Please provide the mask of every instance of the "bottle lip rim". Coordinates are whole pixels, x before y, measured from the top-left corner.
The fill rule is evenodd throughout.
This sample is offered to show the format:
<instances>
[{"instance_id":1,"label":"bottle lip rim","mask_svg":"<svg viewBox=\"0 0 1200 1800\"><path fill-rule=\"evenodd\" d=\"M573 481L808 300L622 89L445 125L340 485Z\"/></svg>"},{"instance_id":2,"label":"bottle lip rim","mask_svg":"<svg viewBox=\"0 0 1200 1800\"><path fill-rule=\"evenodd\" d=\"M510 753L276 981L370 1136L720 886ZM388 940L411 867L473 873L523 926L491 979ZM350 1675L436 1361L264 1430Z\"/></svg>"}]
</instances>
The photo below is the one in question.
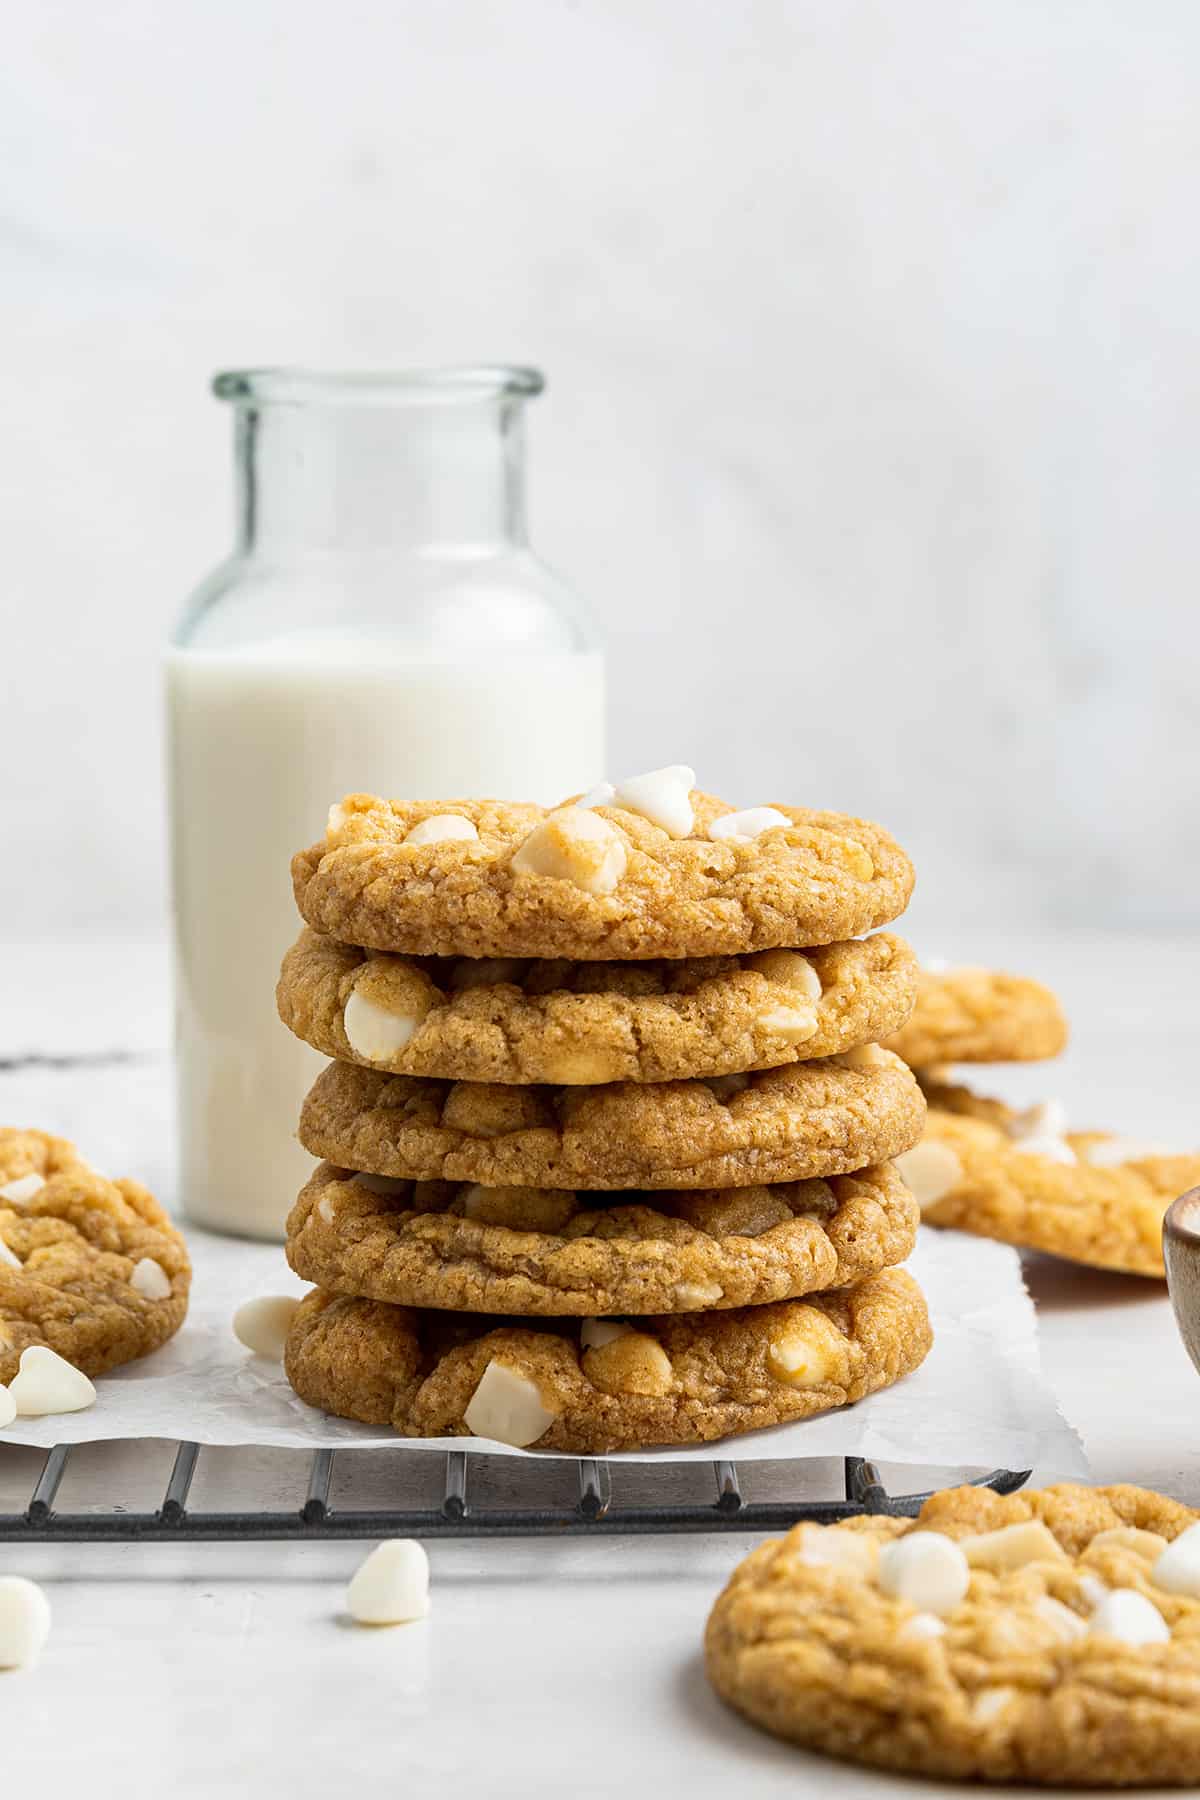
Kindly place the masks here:
<instances>
[{"instance_id":1,"label":"bottle lip rim","mask_svg":"<svg viewBox=\"0 0 1200 1800\"><path fill-rule=\"evenodd\" d=\"M479 398L489 394L534 397L543 391L546 380L539 369L528 365L466 364L437 367L351 370L280 365L227 370L215 374L211 389L218 398L240 403L255 401L290 404L317 402L357 404L402 404L406 402Z\"/></svg>"}]
</instances>

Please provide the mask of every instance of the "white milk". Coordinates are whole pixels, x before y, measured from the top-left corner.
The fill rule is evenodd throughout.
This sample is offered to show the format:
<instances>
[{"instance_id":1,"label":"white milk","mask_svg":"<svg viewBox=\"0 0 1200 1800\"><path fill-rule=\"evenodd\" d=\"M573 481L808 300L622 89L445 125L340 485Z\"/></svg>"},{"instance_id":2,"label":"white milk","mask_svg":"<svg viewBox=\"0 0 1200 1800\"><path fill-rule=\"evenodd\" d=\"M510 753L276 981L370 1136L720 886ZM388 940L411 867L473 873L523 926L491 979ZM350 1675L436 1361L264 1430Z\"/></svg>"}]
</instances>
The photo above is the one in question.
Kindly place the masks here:
<instances>
[{"instance_id":1,"label":"white milk","mask_svg":"<svg viewBox=\"0 0 1200 1800\"><path fill-rule=\"evenodd\" d=\"M604 672L600 654L535 654L500 664L390 661L387 653L338 643L308 649L233 653L178 650L167 659L173 837L181 1199L195 1222L249 1236L279 1239L295 1196L315 1165L295 1139L300 1104L323 1059L293 1038L277 1018L273 992L282 956L300 928L288 875L291 855L323 836L328 806L348 792L366 791L397 799L484 796L552 802L604 776Z\"/></svg>"}]
</instances>

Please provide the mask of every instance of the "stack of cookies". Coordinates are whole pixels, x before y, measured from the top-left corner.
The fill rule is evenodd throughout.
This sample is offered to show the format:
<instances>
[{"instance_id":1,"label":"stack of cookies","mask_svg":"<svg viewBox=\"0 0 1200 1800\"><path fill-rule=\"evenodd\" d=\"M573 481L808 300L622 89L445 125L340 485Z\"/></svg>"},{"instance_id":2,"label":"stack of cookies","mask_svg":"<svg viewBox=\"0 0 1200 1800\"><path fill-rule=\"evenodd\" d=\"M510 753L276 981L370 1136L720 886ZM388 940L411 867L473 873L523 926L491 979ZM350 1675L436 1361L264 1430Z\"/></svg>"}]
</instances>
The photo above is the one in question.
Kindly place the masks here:
<instances>
[{"instance_id":1,"label":"stack of cookies","mask_svg":"<svg viewBox=\"0 0 1200 1800\"><path fill-rule=\"evenodd\" d=\"M890 1159L920 1139L925 1102L905 1062L878 1046L912 1011L917 967L907 944L877 930L903 911L913 882L909 860L879 827L836 814L767 806L740 812L694 789L692 771L675 766L553 808L483 801L396 803L355 795L332 809L325 840L293 859L294 888L306 929L283 963L278 1010L291 1031L333 1058L303 1105L300 1142L323 1161L299 1197L288 1223L288 1261L316 1286L294 1317L284 1362L295 1391L316 1407L416 1436L461 1435L577 1453L704 1441L842 1406L894 1381L920 1363L931 1342L924 1297L900 1264L913 1246L918 1209Z\"/></svg>"},{"instance_id":2,"label":"stack of cookies","mask_svg":"<svg viewBox=\"0 0 1200 1800\"><path fill-rule=\"evenodd\" d=\"M1200 1180L1200 1158L1104 1131L1068 1131L1063 1105L1052 1098L1023 1110L981 1095L957 1080L951 1064L1043 1061L1059 1055L1067 1042L1067 1025L1056 996L1035 980L982 967L926 967L921 970L916 1007L907 1023L889 1039L889 1046L916 1070L929 1104L925 1139L899 1163L928 1223L958 1228L1098 1267L1162 1278L1162 1220L1168 1204Z\"/></svg>"}]
</instances>

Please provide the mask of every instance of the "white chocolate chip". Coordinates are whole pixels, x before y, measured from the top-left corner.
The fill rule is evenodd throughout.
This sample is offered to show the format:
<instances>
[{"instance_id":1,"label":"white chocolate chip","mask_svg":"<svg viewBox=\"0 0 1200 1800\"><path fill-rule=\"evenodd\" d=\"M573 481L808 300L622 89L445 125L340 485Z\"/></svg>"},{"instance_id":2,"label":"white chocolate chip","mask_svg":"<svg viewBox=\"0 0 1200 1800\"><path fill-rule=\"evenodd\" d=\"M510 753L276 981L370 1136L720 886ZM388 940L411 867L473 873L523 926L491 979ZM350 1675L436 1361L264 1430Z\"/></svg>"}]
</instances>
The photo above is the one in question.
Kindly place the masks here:
<instances>
[{"instance_id":1,"label":"white chocolate chip","mask_svg":"<svg viewBox=\"0 0 1200 1800\"><path fill-rule=\"evenodd\" d=\"M1123 1526L1105 1529L1094 1536L1088 1546L1089 1551L1105 1547L1111 1547L1129 1551L1150 1562L1156 1562L1167 1547L1168 1540L1160 1534L1134 1527Z\"/></svg>"},{"instance_id":2,"label":"white chocolate chip","mask_svg":"<svg viewBox=\"0 0 1200 1800\"><path fill-rule=\"evenodd\" d=\"M320 1218L327 1224L333 1224L335 1219L335 1210L331 1198L324 1194L317 1204L316 1210Z\"/></svg>"},{"instance_id":3,"label":"white chocolate chip","mask_svg":"<svg viewBox=\"0 0 1200 1800\"><path fill-rule=\"evenodd\" d=\"M805 1041L818 1031L818 1020L815 1010L778 1005L758 1015L755 1025L789 1044Z\"/></svg>"},{"instance_id":4,"label":"white chocolate chip","mask_svg":"<svg viewBox=\"0 0 1200 1800\"><path fill-rule=\"evenodd\" d=\"M1059 1560L1066 1556L1063 1548L1047 1527L1041 1521L1027 1521L958 1540L969 1566L984 1568L996 1573L1007 1572L1034 1561Z\"/></svg>"},{"instance_id":5,"label":"white chocolate chip","mask_svg":"<svg viewBox=\"0 0 1200 1800\"><path fill-rule=\"evenodd\" d=\"M632 1332L633 1327L623 1322L594 1318L587 1318L582 1321L580 1332L580 1345L583 1350L602 1347Z\"/></svg>"},{"instance_id":6,"label":"white chocolate chip","mask_svg":"<svg viewBox=\"0 0 1200 1800\"><path fill-rule=\"evenodd\" d=\"M1043 1594L1034 1599L1033 1609L1041 1620L1053 1629L1057 1637L1064 1642L1074 1641L1087 1634L1088 1626L1086 1621L1069 1607L1051 1596Z\"/></svg>"},{"instance_id":7,"label":"white chocolate chip","mask_svg":"<svg viewBox=\"0 0 1200 1800\"><path fill-rule=\"evenodd\" d=\"M878 1569L879 1586L889 1597L906 1601L917 1609L944 1616L960 1603L968 1589L970 1574L968 1563L959 1545L941 1533L930 1531L915 1531L882 1546Z\"/></svg>"},{"instance_id":8,"label":"white chocolate chip","mask_svg":"<svg viewBox=\"0 0 1200 1800\"><path fill-rule=\"evenodd\" d=\"M362 1562L349 1583L347 1593L347 1611L357 1623L372 1625L390 1625L415 1621L426 1617L429 1611L429 1567L427 1555L420 1543L410 1539L391 1539L380 1543Z\"/></svg>"},{"instance_id":9,"label":"white chocolate chip","mask_svg":"<svg viewBox=\"0 0 1200 1800\"><path fill-rule=\"evenodd\" d=\"M147 1300L160 1301L170 1297L172 1290L171 1279L159 1263L152 1258L142 1257L135 1263L130 1279L130 1286Z\"/></svg>"},{"instance_id":10,"label":"white chocolate chip","mask_svg":"<svg viewBox=\"0 0 1200 1800\"><path fill-rule=\"evenodd\" d=\"M1120 1136L1111 1136L1087 1145L1082 1151L1083 1160L1091 1166L1107 1167L1173 1155L1175 1152L1159 1143Z\"/></svg>"},{"instance_id":11,"label":"white chocolate chip","mask_svg":"<svg viewBox=\"0 0 1200 1800\"><path fill-rule=\"evenodd\" d=\"M792 822L775 808L764 806L723 815L712 822L709 827L710 840L747 844L768 830L788 827Z\"/></svg>"},{"instance_id":12,"label":"white chocolate chip","mask_svg":"<svg viewBox=\"0 0 1200 1800\"><path fill-rule=\"evenodd\" d=\"M929 1612L917 1612L907 1619L896 1634L900 1641L919 1641L935 1639L944 1635L947 1629L943 1620Z\"/></svg>"},{"instance_id":13,"label":"white chocolate chip","mask_svg":"<svg viewBox=\"0 0 1200 1800\"><path fill-rule=\"evenodd\" d=\"M813 1524L801 1526L800 1561L807 1566L825 1566L853 1570L865 1578L873 1575L878 1562L879 1546L873 1537L835 1526L823 1527Z\"/></svg>"},{"instance_id":14,"label":"white chocolate chip","mask_svg":"<svg viewBox=\"0 0 1200 1800\"><path fill-rule=\"evenodd\" d=\"M590 810L599 807L606 807L612 804L616 795L616 788L608 781L602 781L591 788L576 803L581 809Z\"/></svg>"},{"instance_id":15,"label":"white chocolate chip","mask_svg":"<svg viewBox=\"0 0 1200 1800\"><path fill-rule=\"evenodd\" d=\"M329 807L327 815L327 834L336 835L342 828L346 821L347 815L344 805L340 803L334 803Z\"/></svg>"},{"instance_id":16,"label":"white chocolate chip","mask_svg":"<svg viewBox=\"0 0 1200 1800\"><path fill-rule=\"evenodd\" d=\"M19 1269L23 1266L21 1260L0 1236L0 1265L4 1265Z\"/></svg>"},{"instance_id":17,"label":"white chocolate chip","mask_svg":"<svg viewBox=\"0 0 1200 1800\"><path fill-rule=\"evenodd\" d=\"M238 1340L253 1353L277 1361L282 1360L290 1325L301 1302L292 1296L266 1296L251 1299L239 1306L233 1317L233 1331Z\"/></svg>"},{"instance_id":18,"label":"white chocolate chip","mask_svg":"<svg viewBox=\"0 0 1200 1800\"><path fill-rule=\"evenodd\" d=\"M48 1347L34 1344L22 1352L18 1372L9 1385L9 1392L21 1417L38 1417L82 1410L92 1405L97 1397L95 1387L85 1374Z\"/></svg>"},{"instance_id":19,"label":"white chocolate chip","mask_svg":"<svg viewBox=\"0 0 1200 1800\"><path fill-rule=\"evenodd\" d=\"M1171 1593L1200 1599L1200 1522L1189 1527L1167 1545L1155 1562L1150 1572L1150 1578L1153 1584Z\"/></svg>"},{"instance_id":20,"label":"white chocolate chip","mask_svg":"<svg viewBox=\"0 0 1200 1800\"><path fill-rule=\"evenodd\" d=\"M767 1355L768 1369L776 1380L798 1389L806 1389L844 1380L846 1372L846 1348L844 1339L827 1317L814 1308L797 1304L781 1333L769 1343Z\"/></svg>"},{"instance_id":21,"label":"white chocolate chip","mask_svg":"<svg viewBox=\"0 0 1200 1800\"><path fill-rule=\"evenodd\" d=\"M51 1624L50 1606L43 1590L34 1582L18 1576L0 1577L0 1669L10 1669L28 1666L35 1661L47 1639Z\"/></svg>"},{"instance_id":22,"label":"white chocolate chip","mask_svg":"<svg viewBox=\"0 0 1200 1800\"><path fill-rule=\"evenodd\" d=\"M511 860L513 872L568 881L588 893L600 897L614 891L625 872L627 857L625 841L609 821L579 807L568 807L551 814L532 830Z\"/></svg>"},{"instance_id":23,"label":"white chocolate chip","mask_svg":"<svg viewBox=\"0 0 1200 1800\"><path fill-rule=\"evenodd\" d=\"M10 1388L0 1383L0 1430L13 1422L17 1415L16 1403L11 1394Z\"/></svg>"},{"instance_id":24,"label":"white chocolate chip","mask_svg":"<svg viewBox=\"0 0 1200 1800\"><path fill-rule=\"evenodd\" d=\"M879 1068L891 1066L894 1060L892 1053L885 1050L879 1044L870 1043L862 1045L855 1046L839 1054L836 1060L845 1068L858 1070Z\"/></svg>"},{"instance_id":25,"label":"white chocolate chip","mask_svg":"<svg viewBox=\"0 0 1200 1800\"><path fill-rule=\"evenodd\" d=\"M953 1149L932 1139L927 1139L894 1159L895 1166L923 1212L955 1189L963 1181L964 1171L961 1161Z\"/></svg>"},{"instance_id":26,"label":"white chocolate chip","mask_svg":"<svg viewBox=\"0 0 1200 1800\"><path fill-rule=\"evenodd\" d=\"M448 841L478 841L477 827L470 821L460 816L451 814L440 814L428 817L412 828L403 840L403 844L408 847L418 847Z\"/></svg>"},{"instance_id":27,"label":"white chocolate chip","mask_svg":"<svg viewBox=\"0 0 1200 1800\"><path fill-rule=\"evenodd\" d=\"M1038 1138L1061 1138L1067 1129L1065 1108L1059 1099L1053 1098L1015 1113L1007 1122L1006 1129L1009 1135L1015 1139Z\"/></svg>"},{"instance_id":28,"label":"white chocolate chip","mask_svg":"<svg viewBox=\"0 0 1200 1800\"><path fill-rule=\"evenodd\" d=\"M1090 1633L1102 1633L1134 1646L1169 1642L1170 1629L1159 1611L1135 1589L1111 1590L1097 1607L1090 1620L1089 1629Z\"/></svg>"},{"instance_id":29,"label":"white chocolate chip","mask_svg":"<svg viewBox=\"0 0 1200 1800\"><path fill-rule=\"evenodd\" d=\"M1085 1571L1080 1577L1078 1587L1079 1594L1086 1604L1093 1610L1102 1603L1110 1591L1106 1584L1098 1577Z\"/></svg>"},{"instance_id":30,"label":"white chocolate chip","mask_svg":"<svg viewBox=\"0 0 1200 1800\"><path fill-rule=\"evenodd\" d=\"M354 1178L356 1182L372 1193L382 1197L396 1196L405 1193L411 1186L411 1182L406 1179L368 1173L358 1173Z\"/></svg>"},{"instance_id":31,"label":"white chocolate chip","mask_svg":"<svg viewBox=\"0 0 1200 1800\"><path fill-rule=\"evenodd\" d=\"M798 950L774 949L759 953L747 959L746 966L761 974L771 982L795 988L814 1004L821 999L822 985L814 965Z\"/></svg>"},{"instance_id":32,"label":"white chocolate chip","mask_svg":"<svg viewBox=\"0 0 1200 1800\"><path fill-rule=\"evenodd\" d=\"M0 1198L14 1205L23 1205L36 1196L46 1184L44 1178L34 1173L30 1173L0 1185Z\"/></svg>"},{"instance_id":33,"label":"white chocolate chip","mask_svg":"<svg viewBox=\"0 0 1200 1800\"><path fill-rule=\"evenodd\" d=\"M677 1284L674 1290L676 1302L681 1310L694 1310L715 1305L724 1296L724 1289L719 1283L711 1282L687 1282Z\"/></svg>"},{"instance_id":34,"label":"white chocolate chip","mask_svg":"<svg viewBox=\"0 0 1200 1800\"><path fill-rule=\"evenodd\" d=\"M546 1407L536 1382L494 1357L489 1363L464 1413L464 1422L472 1434L516 1447L525 1447L539 1440L558 1415Z\"/></svg>"},{"instance_id":35,"label":"white chocolate chip","mask_svg":"<svg viewBox=\"0 0 1200 1800\"><path fill-rule=\"evenodd\" d=\"M614 804L639 815L677 839L689 837L695 820L690 793L695 785L695 772L685 765L672 765L629 778L617 784L614 791Z\"/></svg>"},{"instance_id":36,"label":"white chocolate chip","mask_svg":"<svg viewBox=\"0 0 1200 1800\"><path fill-rule=\"evenodd\" d=\"M600 1391L613 1395L637 1395L659 1398L670 1392L674 1384L674 1372L670 1359L659 1341L648 1333L631 1330L613 1339L607 1344L585 1350L581 1359L582 1372Z\"/></svg>"},{"instance_id":37,"label":"white chocolate chip","mask_svg":"<svg viewBox=\"0 0 1200 1800\"><path fill-rule=\"evenodd\" d=\"M1017 1690L1010 1686L997 1685L983 1688L977 1691L972 1702L971 1712L973 1723L980 1726L989 1725L999 1717L1017 1696Z\"/></svg>"},{"instance_id":38,"label":"white chocolate chip","mask_svg":"<svg viewBox=\"0 0 1200 1800\"><path fill-rule=\"evenodd\" d=\"M1013 1154L1035 1155L1057 1163L1073 1165L1077 1160L1074 1149L1061 1137L1042 1135L1018 1139L1012 1145Z\"/></svg>"},{"instance_id":39,"label":"white chocolate chip","mask_svg":"<svg viewBox=\"0 0 1200 1800\"><path fill-rule=\"evenodd\" d=\"M384 1062L395 1056L407 1046L421 1022L419 1018L392 1012L355 990L346 1000L343 1016L343 1026L347 1040L354 1053L369 1062Z\"/></svg>"}]
</instances>

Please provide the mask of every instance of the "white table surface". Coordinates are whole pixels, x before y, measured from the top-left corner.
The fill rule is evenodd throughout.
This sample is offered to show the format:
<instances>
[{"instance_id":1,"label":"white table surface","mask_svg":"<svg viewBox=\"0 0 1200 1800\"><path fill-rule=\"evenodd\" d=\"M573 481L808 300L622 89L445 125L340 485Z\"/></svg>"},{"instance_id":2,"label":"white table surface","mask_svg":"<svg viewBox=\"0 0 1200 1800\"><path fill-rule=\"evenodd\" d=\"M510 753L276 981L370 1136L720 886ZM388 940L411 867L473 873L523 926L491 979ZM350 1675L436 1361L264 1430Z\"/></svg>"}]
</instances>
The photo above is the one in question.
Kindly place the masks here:
<instances>
[{"instance_id":1,"label":"white table surface","mask_svg":"<svg viewBox=\"0 0 1200 1800\"><path fill-rule=\"evenodd\" d=\"M86 1790L99 1795L323 1795L367 1781L370 1792L528 1794L784 1795L819 1786L845 1793L947 1789L825 1763L781 1746L727 1714L706 1688L697 1647L714 1593L754 1539L733 1533L718 1537L433 1543L433 1614L424 1624L385 1631L355 1629L341 1617L345 1582L363 1553L363 1545L55 1546L0 1549L0 1572L26 1574L46 1584L54 1611L54 1633L36 1670L0 1677L0 1779L11 1792ZM98 1165L138 1175L170 1194L170 1152L159 1103L168 1005L162 949L105 942L0 948L0 1118L75 1134ZM1193 1106L1200 1055L1200 943L1075 935L974 943L968 929L936 950L955 959L996 961L1053 980L1076 1026L1070 1052L1056 1067L986 1072L991 1090L1024 1099L1062 1095L1072 1119L1189 1146L1200 1134ZM1082 1433L1096 1480L1145 1482L1200 1505L1200 1390L1158 1285L1033 1258L1027 1275L1039 1309L1044 1364L1065 1411ZM59 1504L73 1507L119 1491L127 1504L152 1508L161 1496L172 1452L160 1444L77 1451ZM290 1455L211 1452L204 1457L192 1501L232 1505L244 1488L292 1506L305 1472ZM0 1445L0 1510L24 1502L41 1465L40 1453ZM363 1470L363 1498L387 1493L387 1459ZM786 1470L753 1477L763 1498L788 1492ZM824 1466L813 1477L829 1493L838 1471Z\"/></svg>"}]
</instances>

